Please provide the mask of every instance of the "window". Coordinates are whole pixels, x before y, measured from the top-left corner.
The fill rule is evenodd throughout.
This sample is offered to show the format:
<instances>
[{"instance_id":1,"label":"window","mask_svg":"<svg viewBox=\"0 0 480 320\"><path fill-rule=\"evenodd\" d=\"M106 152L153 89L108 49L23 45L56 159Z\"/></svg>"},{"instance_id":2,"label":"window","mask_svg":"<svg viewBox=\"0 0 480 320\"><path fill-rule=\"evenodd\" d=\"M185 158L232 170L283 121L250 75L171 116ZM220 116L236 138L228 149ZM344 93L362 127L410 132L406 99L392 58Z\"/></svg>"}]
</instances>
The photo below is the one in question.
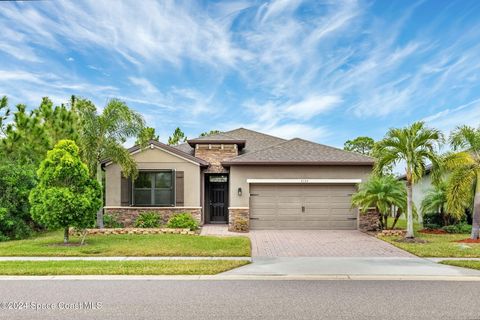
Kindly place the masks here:
<instances>
[{"instance_id":1,"label":"window","mask_svg":"<svg viewBox=\"0 0 480 320\"><path fill-rule=\"evenodd\" d=\"M134 205L155 206L175 206L174 172L170 170L168 171L159 171L153 172L141 171L134 182L133 195Z\"/></svg>"}]
</instances>

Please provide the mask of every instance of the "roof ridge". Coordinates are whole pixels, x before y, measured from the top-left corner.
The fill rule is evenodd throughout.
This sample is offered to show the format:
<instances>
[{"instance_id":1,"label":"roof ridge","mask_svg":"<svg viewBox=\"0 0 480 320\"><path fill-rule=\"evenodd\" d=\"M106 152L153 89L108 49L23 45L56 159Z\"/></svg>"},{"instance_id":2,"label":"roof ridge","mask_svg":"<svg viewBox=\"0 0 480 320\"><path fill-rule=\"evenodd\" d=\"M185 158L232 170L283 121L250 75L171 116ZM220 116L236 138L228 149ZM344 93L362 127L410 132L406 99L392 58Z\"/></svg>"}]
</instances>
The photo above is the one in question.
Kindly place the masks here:
<instances>
[{"instance_id":1,"label":"roof ridge","mask_svg":"<svg viewBox=\"0 0 480 320\"><path fill-rule=\"evenodd\" d=\"M258 134L259 134L270 137L283 140L285 141L289 141L288 140L280 137L269 134L254 130L242 127L235 129L226 132L226 133L241 129L244 130Z\"/></svg>"}]
</instances>

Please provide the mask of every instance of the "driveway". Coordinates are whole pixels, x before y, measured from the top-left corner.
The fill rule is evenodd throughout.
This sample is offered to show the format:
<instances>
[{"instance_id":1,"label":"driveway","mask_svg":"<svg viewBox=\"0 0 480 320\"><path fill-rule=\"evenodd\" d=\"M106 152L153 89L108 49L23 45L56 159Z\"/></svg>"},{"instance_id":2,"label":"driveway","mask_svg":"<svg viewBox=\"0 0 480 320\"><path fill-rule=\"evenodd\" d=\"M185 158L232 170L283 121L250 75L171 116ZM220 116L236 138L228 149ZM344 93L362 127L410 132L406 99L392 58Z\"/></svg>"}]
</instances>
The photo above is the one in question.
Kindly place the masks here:
<instances>
[{"instance_id":1,"label":"driveway","mask_svg":"<svg viewBox=\"0 0 480 320\"><path fill-rule=\"evenodd\" d=\"M343 231L337 230L251 230L248 235L252 243L252 256L255 257L415 257L414 255L397 248L383 241L356 230L347 230Z\"/></svg>"}]
</instances>

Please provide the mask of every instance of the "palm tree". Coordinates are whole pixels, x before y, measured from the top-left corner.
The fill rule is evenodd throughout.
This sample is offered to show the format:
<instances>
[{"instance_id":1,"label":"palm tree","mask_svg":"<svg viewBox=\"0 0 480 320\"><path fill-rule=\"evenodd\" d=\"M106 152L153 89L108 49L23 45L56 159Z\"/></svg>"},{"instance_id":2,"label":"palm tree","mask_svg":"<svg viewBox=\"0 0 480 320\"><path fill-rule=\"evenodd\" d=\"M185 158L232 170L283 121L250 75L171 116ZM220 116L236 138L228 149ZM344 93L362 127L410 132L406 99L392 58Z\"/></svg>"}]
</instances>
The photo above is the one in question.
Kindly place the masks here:
<instances>
[{"instance_id":1,"label":"palm tree","mask_svg":"<svg viewBox=\"0 0 480 320\"><path fill-rule=\"evenodd\" d=\"M72 108L78 117L78 142L80 149L82 160L88 165L90 174L102 185L103 177L101 166L101 161L107 158L120 165L124 176L129 177L135 177L137 173L137 169L136 164L130 154L123 146L128 138L138 137L144 129L145 125L143 117L138 113L132 110L122 101L115 99L109 100L101 114L97 114L97 109L93 103L84 99L77 99L72 96ZM101 208L97 214L97 222L99 227L103 228L103 208Z\"/></svg>"},{"instance_id":2,"label":"palm tree","mask_svg":"<svg viewBox=\"0 0 480 320\"><path fill-rule=\"evenodd\" d=\"M440 157L437 153L439 144L443 142L443 134L438 130L429 128L425 126L424 122L416 122L409 126L404 128L394 128L389 130L383 140L379 141L376 145L376 149L377 161L375 167L375 172L380 172L386 167L390 165L404 164L406 168L407 208L407 227L406 238L414 238L413 223L413 185L423 176L428 160L432 165L432 178L437 179L438 169L440 162Z\"/></svg>"},{"instance_id":3,"label":"palm tree","mask_svg":"<svg viewBox=\"0 0 480 320\"><path fill-rule=\"evenodd\" d=\"M466 208L471 208L473 202L472 229L471 239L479 239L480 219L480 128L476 129L468 126L459 126L450 134L450 143L454 150L459 152L450 154L446 157L445 166L451 173L447 190L447 209L457 216L464 216Z\"/></svg>"},{"instance_id":4,"label":"palm tree","mask_svg":"<svg viewBox=\"0 0 480 320\"><path fill-rule=\"evenodd\" d=\"M393 175L385 176L373 175L365 182L359 185L358 191L352 197L352 205L359 208L361 212L366 212L371 208L375 208L380 217L380 223L383 228L388 228L388 217L392 212L394 207L397 207L403 213L406 207L406 191L405 184L397 179Z\"/></svg>"},{"instance_id":5,"label":"palm tree","mask_svg":"<svg viewBox=\"0 0 480 320\"><path fill-rule=\"evenodd\" d=\"M452 216L446 211L447 199L447 182L443 180L436 184L428 190L423 199L421 205L421 212L423 216L429 213L435 213L439 214L443 221L444 226L449 224L449 218Z\"/></svg>"}]
</instances>

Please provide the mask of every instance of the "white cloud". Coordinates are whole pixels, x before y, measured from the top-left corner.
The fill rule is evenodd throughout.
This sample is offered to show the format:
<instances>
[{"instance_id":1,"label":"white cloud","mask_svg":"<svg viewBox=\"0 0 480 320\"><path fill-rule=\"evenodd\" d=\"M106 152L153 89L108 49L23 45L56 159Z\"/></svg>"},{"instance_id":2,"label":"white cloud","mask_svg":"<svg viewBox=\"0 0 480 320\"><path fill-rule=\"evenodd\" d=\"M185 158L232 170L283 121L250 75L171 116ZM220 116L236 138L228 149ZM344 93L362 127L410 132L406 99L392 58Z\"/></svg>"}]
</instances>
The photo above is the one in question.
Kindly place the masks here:
<instances>
[{"instance_id":1,"label":"white cloud","mask_svg":"<svg viewBox=\"0 0 480 320\"><path fill-rule=\"evenodd\" d=\"M326 95L328 96L312 96L305 99L299 102L291 104L284 108L284 112L288 113L292 118L299 119L308 120L320 114L331 110L343 100L338 96Z\"/></svg>"}]
</instances>

